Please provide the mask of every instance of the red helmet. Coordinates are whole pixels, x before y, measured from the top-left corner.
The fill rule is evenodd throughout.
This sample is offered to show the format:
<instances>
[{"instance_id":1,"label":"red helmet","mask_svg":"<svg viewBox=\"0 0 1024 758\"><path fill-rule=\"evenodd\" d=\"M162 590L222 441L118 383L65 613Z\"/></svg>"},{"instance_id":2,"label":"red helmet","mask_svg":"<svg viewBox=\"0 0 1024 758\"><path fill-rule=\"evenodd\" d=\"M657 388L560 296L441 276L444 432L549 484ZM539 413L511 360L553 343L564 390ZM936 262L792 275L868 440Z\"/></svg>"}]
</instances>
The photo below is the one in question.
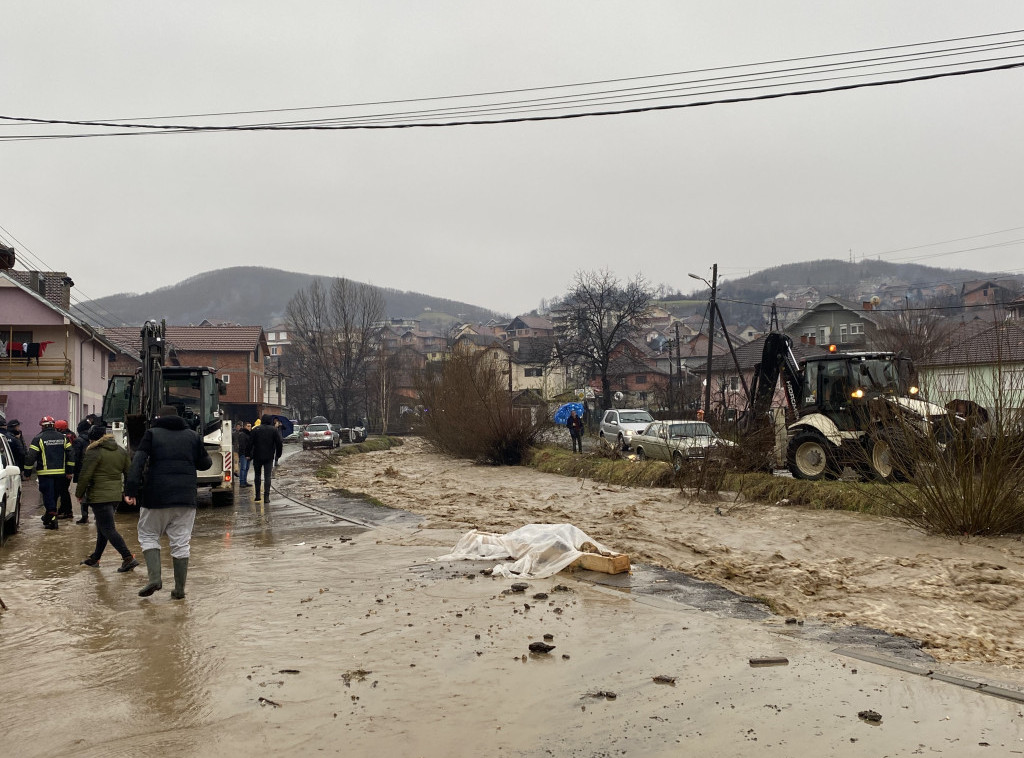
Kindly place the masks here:
<instances>
[{"instance_id":1,"label":"red helmet","mask_svg":"<svg viewBox=\"0 0 1024 758\"><path fill-rule=\"evenodd\" d=\"M38 424L42 427L55 426L55 421L52 416L43 416Z\"/></svg>"},{"instance_id":2,"label":"red helmet","mask_svg":"<svg viewBox=\"0 0 1024 758\"><path fill-rule=\"evenodd\" d=\"M61 419L63 420L58 420L54 422L54 426L56 430L66 432L68 429L68 421Z\"/></svg>"}]
</instances>

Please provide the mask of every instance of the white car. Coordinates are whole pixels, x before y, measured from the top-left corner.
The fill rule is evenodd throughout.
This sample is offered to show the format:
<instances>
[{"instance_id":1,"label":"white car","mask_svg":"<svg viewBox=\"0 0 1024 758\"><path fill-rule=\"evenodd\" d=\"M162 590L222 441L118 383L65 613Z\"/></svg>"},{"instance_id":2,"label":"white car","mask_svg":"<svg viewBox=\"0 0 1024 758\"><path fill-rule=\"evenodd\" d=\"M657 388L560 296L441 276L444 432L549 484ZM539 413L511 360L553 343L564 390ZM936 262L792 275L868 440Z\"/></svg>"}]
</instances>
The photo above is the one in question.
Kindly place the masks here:
<instances>
[{"instance_id":1,"label":"white car","mask_svg":"<svg viewBox=\"0 0 1024 758\"><path fill-rule=\"evenodd\" d=\"M599 436L610 443L616 444L624 450L628 450L634 435L644 430L654 419L648 411L641 409L611 409L606 411L599 425Z\"/></svg>"},{"instance_id":2,"label":"white car","mask_svg":"<svg viewBox=\"0 0 1024 758\"><path fill-rule=\"evenodd\" d=\"M0 546L8 536L19 531L22 490L22 472L15 462L6 437L0 433Z\"/></svg>"}]
</instances>

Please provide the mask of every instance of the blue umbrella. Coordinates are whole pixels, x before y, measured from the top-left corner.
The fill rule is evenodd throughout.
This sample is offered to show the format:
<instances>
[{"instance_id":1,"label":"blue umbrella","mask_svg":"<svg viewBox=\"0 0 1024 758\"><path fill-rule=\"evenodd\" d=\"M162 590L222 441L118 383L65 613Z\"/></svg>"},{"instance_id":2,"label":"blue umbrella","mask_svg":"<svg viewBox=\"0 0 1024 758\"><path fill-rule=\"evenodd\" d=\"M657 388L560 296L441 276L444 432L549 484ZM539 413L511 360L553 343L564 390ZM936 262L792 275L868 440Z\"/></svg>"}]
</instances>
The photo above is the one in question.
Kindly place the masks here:
<instances>
[{"instance_id":1,"label":"blue umbrella","mask_svg":"<svg viewBox=\"0 0 1024 758\"><path fill-rule=\"evenodd\" d=\"M555 424L566 425L571 411L575 410L578 416L582 417L583 411L583 404L579 402L570 402L564 404L557 409L554 415Z\"/></svg>"}]
</instances>

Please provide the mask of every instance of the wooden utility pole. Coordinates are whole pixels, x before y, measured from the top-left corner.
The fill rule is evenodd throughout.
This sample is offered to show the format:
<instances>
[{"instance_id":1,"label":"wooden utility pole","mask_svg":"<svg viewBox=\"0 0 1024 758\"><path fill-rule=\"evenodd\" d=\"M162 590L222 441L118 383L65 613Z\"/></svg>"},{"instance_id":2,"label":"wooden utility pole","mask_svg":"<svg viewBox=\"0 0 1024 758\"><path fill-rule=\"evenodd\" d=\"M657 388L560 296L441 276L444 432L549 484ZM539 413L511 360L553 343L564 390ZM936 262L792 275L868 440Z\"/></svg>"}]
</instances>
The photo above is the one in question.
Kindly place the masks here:
<instances>
[{"instance_id":1,"label":"wooden utility pole","mask_svg":"<svg viewBox=\"0 0 1024 758\"><path fill-rule=\"evenodd\" d=\"M704 409L706 420L710 420L710 409L712 370L711 366L713 355L713 337L715 325L717 285L717 263L714 263L713 270L709 307L709 320L708 343L705 384L704 401Z\"/></svg>"}]
</instances>

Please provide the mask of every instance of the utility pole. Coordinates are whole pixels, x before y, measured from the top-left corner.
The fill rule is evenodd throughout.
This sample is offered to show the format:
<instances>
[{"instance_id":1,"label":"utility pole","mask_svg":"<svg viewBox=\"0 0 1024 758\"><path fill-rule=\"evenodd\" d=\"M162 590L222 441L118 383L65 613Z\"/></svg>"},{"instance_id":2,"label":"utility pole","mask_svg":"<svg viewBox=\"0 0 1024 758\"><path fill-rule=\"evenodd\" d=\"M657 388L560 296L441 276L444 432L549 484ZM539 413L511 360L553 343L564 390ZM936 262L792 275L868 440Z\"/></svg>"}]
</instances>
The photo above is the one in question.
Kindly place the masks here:
<instances>
[{"instance_id":1,"label":"utility pole","mask_svg":"<svg viewBox=\"0 0 1024 758\"><path fill-rule=\"evenodd\" d=\"M711 392L712 370L711 366L713 355L713 337L715 325L717 285L717 262L713 266L709 310L709 325L707 359L705 384L704 403L704 412L707 421L710 421L710 406Z\"/></svg>"}]
</instances>

